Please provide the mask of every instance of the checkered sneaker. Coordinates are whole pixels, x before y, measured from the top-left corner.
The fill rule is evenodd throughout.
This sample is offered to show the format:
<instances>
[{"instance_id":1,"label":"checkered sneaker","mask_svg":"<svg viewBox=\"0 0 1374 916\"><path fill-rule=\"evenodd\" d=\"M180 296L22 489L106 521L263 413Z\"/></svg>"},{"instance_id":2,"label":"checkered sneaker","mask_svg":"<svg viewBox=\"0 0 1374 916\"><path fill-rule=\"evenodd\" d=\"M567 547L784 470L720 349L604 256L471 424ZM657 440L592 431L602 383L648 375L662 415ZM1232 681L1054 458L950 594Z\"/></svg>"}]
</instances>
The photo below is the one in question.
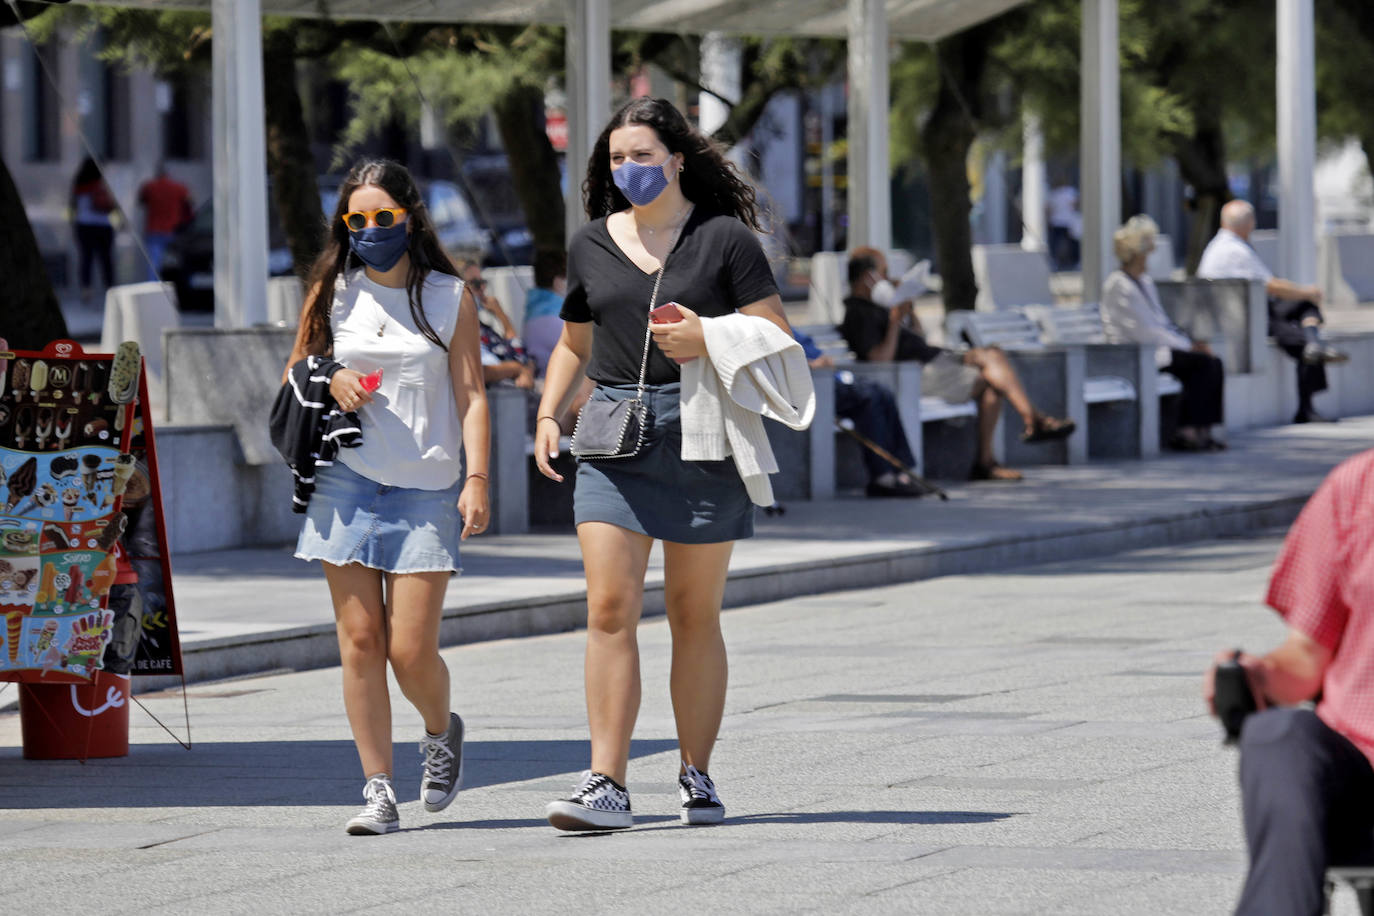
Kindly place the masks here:
<instances>
[{"instance_id":1,"label":"checkered sneaker","mask_svg":"<svg viewBox=\"0 0 1374 916\"><path fill-rule=\"evenodd\" d=\"M684 762L684 772L679 775L678 782L679 794L682 802L681 809L681 822L690 825L715 824L722 822L725 814L725 808L719 798L713 782L707 774Z\"/></svg>"},{"instance_id":2,"label":"checkered sneaker","mask_svg":"<svg viewBox=\"0 0 1374 916\"><path fill-rule=\"evenodd\" d=\"M546 808L546 815L551 825L560 830L575 831L598 831L624 829L632 826L633 820L629 796L626 789L604 774L585 771L570 798L551 802Z\"/></svg>"},{"instance_id":3,"label":"checkered sneaker","mask_svg":"<svg viewBox=\"0 0 1374 916\"><path fill-rule=\"evenodd\" d=\"M426 810L432 812L440 812L451 803L459 790L462 779L462 760L463 724L461 718L455 713L451 713L448 728L442 736L431 736L427 732L418 745L424 759L420 796Z\"/></svg>"},{"instance_id":4,"label":"checkered sneaker","mask_svg":"<svg viewBox=\"0 0 1374 916\"><path fill-rule=\"evenodd\" d=\"M397 810L395 796L389 777L382 775L377 775L370 778L364 788L363 792L366 803L363 809L346 824L346 832L352 835L379 835L399 831L399 815Z\"/></svg>"}]
</instances>

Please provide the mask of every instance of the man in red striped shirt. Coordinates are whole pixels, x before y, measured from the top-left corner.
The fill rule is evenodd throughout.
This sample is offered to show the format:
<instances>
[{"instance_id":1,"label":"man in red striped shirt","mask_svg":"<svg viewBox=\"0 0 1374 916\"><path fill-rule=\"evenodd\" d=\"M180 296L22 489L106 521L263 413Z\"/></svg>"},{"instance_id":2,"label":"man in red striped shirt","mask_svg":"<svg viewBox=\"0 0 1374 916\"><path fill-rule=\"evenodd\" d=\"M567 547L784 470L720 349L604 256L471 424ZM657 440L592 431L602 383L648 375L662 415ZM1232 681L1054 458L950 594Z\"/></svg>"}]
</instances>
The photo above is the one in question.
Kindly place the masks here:
<instances>
[{"instance_id":1,"label":"man in red striped shirt","mask_svg":"<svg viewBox=\"0 0 1374 916\"><path fill-rule=\"evenodd\" d=\"M1284 643L1263 656L1239 655L1260 712L1247 718L1240 737L1240 775L1244 823L1251 865L1237 913L1313 914L1323 913L1323 874L1329 865L1374 864L1374 622L1374 453L1373 449L1345 461L1328 476L1290 529L1274 568L1266 600L1289 625ZM1212 705L1215 666L1205 678L1204 697ZM1317 699L1316 709L1296 705ZM1228 651L1218 654L1218 662L1233 655Z\"/></svg>"}]
</instances>

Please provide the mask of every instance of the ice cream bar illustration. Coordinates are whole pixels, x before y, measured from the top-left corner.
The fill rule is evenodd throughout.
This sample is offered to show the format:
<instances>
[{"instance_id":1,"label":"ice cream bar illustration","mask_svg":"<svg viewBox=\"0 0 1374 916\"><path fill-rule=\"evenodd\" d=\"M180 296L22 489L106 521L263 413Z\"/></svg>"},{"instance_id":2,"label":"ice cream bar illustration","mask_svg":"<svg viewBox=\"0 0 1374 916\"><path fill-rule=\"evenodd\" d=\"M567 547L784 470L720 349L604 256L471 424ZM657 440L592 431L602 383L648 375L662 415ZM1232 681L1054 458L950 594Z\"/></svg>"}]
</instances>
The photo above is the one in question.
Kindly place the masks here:
<instances>
[{"instance_id":1,"label":"ice cream bar illustration","mask_svg":"<svg viewBox=\"0 0 1374 916\"><path fill-rule=\"evenodd\" d=\"M36 397L47 388L48 382L49 368L47 363L43 360L35 360L32 366L29 381L29 387Z\"/></svg>"},{"instance_id":2,"label":"ice cream bar illustration","mask_svg":"<svg viewBox=\"0 0 1374 916\"><path fill-rule=\"evenodd\" d=\"M71 521L82 494L79 489L73 487L64 490L61 496L61 500L64 512L64 517L66 521Z\"/></svg>"},{"instance_id":3,"label":"ice cream bar illustration","mask_svg":"<svg viewBox=\"0 0 1374 916\"><path fill-rule=\"evenodd\" d=\"M24 448L33 430L34 416L34 408L30 405L24 405L17 408L13 430L16 444L19 449Z\"/></svg>"},{"instance_id":4,"label":"ice cream bar illustration","mask_svg":"<svg viewBox=\"0 0 1374 916\"><path fill-rule=\"evenodd\" d=\"M112 491L117 496L123 494L135 469L135 456L126 453L117 456L114 463Z\"/></svg>"},{"instance_id":5,"label":"ice cream bar illustration","mask_svg":"<svg viewBox=\"0 0 1374 916\"><path fill-rule=\"evenodd\" d=\"M51 506L56 502L57 494L55 487L50 482L44 482L32 495L29 499L16 510L14 514L23 515L32 510Z\"/></svg>"},{"instance_id":6,"label":"ice cream bar illustration","mask_svg":"<svg viewBox=\"0 0 1374 916\"><path fill-rule=\"evenodd\" d=\"M44 450L47 440L52 436L56 416L52 407L40 407L37 413L36 430L36 445L38 450Z\"/></svg>"},{"instance_id":7,"label":"ice cream bar illustration","mask_svg":"<svg viewBox=\"0 0 1374 916\"><path fill-rule=\"evenodd\" d=\"M33 649L35 656L43 652L52 646L59 628L59 623L55 620L47 620L37 637Z\"/></svg>"},{"instance_id":8,"label":"ice cream bar illustration","mask_svg":"<svg viewBox=\"0 0 1374 916\"><path fill-rule=\"evenodd\" d=\"M109 424L106 420L97 418L92 420L85 425L83 429L83 435L89 438L93 437L105 440L109 438Z\"/></svg>"},{"instance_id":9,"label":"ice cream bar illustration","mask_svg":"<svg viewBox=\"0 0 1374 916\"><path fill-rule=\"evenodd\" d=\"M7 378L9 361L7 357L0 356L0 391L4 391L5 383ZM0 337L0 351L8 352L8 343L6 338Z\"/></svg>"},{"instance_id":10,"label":"ice cream bar illustration","mask_svg":"<svg viewBox=\"0 0 1374 916\"><path fill-rule=\"evenodd\" d=\"M94 502L97 480L98 470L102 460L98 454L87 453L81 457L81 478L87 497Z\"/></svg>"},{"instance_id":11,"label":"ice cream bar illustration","mask_svg":"<svg viewBox=\"0 0 1374 916\"><path fill-rule=\"evenodd\" d=\"M67 440L71 437L72 430L75 422L74 417L70 414L59 415L55 430L57 438L56 448L61 449L65 448Z\"/></svg>"},{"instance_id":12,"label":"ice cream bar illustration","mask_svg":"<svg viewBox=\"0 0 1374 916\"><path fill-rule=\"evenodd\" d=\"M84 583L84 575L80 566L75 564L70 567L68 575L70 581L64 594L64 600L70 605L78 603L80 599Z\"/></svg>"},{"instance_id":13,"label":"ice cream bar illustration","mask_svg":"<svg viewBox=\"0 0 1374 916\"><path fill-rule=\"evenodd\" d=\"M60 363L49 366L48 375L48 382L53 391L54 397L62 397L62 391L71 381L72 372L69 365Z\"/></svg>"},{"instance_id":14,"label":"ice cream bar illustration","mask_svg":"<svg viewBox=\"0 0 1374 916\"><path fill-rule=\"evenodd\" d=\"M96 549L107 552L112 550L115 543L123 533L127 525L128 515L121 513L113 517L110 522L100 533L95 542Z\"/></svg>"},{"instance_id":15,"label":"ice cream bar illustration","mask_svg":"<svg viewBox=\"0 0 1374 916\"><path fill-rule=\"evenodd\" d=\"M7 511L12 510L22 500L33 492L37 482L37 461L36 457L30 457L9 477L8 486L8 500Z\"/></svg>"},{"instance_id":16,"label":"ice cream bar illustration","mask_svg":"<svg viewBox=\"0 0 1374 916\"><path fill-rule=\"evenodd\" d=\"M79 469L79 462L76 456L69 455L62 455L52 459L49 468L49 473L54 480L61 481L77 473Z\"/></svg>"},{"instance_id":17,"label":"ice cream bar illustration","mask_svg":"<svg viewBox=\"0 0 1374 916\"><path fill-rule=\"evenodd\" d=\"M12 391L17 396L22 391L26 389L28 385L30 373L30 362L26 359L18 359L14 364L11 374Z\"/></svg>"},{"instance_id":18,"label":"ice cream bar illustration","mask_svg":"<svg viewBox=\"0 0 1374 916\"><path fill-rule=\"evenodd\" d=\"M140 351L138 343L134 341L125 341L119 345L111 367L107 390L111 401L120 404L126 404L132 401L137 393L140 362Z\"/></svg>"},{"instance_id":19,"label":"ice cream bar illustration","mask_svg":"<svg viewBox=\"0 0 1374 916\"><path fill-rule=\"evenodd\" d=\"M40 579L40 583L35 601L39 604L45 604L56 599L55 581L57 574L57 569L54 563L48 562L44 564Z\"/></svg>"},{"instance_id":20,"label":"ice cream bar illustration","mask_svg":"<svg viewBox=\"0 0 1374 916\"><path fill-rule=\"evenodd\" d=\"M89 585L92 596L98 598L105 594L113 583L117 572L117 562L114 554L110 553L96 568L92 574Z\"/></svg>"},{"instance_id":21,"label":"ice cream bar illustration","mask_svg":"<svg viewBox=\"0 0 1374 916\"><path fill-rule=\"evenodd\" d=\"M11 664L16 663L18 658L18 641L23 625L24 618L28 616L29 610L13 610L6 615L6 636L8 655Z\"/></svg>"}]
</instances>

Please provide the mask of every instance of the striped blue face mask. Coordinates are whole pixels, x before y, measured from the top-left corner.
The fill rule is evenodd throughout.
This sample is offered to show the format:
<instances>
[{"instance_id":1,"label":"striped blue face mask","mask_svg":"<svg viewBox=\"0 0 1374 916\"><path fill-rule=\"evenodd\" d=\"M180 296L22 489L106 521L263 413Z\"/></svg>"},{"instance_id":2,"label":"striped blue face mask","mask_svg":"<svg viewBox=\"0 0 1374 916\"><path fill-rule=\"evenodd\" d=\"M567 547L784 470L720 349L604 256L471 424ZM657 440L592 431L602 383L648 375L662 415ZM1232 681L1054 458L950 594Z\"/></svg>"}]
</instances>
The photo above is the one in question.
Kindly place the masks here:
<instances>
[{"instance_id":1,"label":"striped blue face mask","mask_svg":"<svg viewBox=\"0 0 1374 916\"><path fill-rule=\"evenodd\" d=\"M636 206L647 206L659 197L669 184L669 180L664 173L664 166L667 162L651 165L642 164L627 160L612 172L613 181L629 201Z\"/></svg>"}]
</instances>

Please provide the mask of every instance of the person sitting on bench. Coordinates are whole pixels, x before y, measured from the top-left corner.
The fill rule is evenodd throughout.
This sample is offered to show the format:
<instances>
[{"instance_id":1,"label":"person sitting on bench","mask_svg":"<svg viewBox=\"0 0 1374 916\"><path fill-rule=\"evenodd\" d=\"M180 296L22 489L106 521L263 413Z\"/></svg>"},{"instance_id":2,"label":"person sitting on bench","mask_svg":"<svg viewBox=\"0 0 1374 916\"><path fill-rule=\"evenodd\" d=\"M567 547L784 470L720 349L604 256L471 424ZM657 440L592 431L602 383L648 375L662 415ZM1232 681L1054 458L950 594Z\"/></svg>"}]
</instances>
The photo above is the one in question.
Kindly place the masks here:
<instances>
[{"instance_id":1,"label":"person sitting on bench","mask_svg":"<svg viewBox=\"0 0 1374 916\"><path fill-rule=\"evenodd\" d=\"M1274 277L1248 241L1257 221L1253 205L1243 200L1233 200L1222 206L1221 227L1203 250L1196 277L1203 279L1223 279L1236 278L1264 282L1269 300L1268 332L1278 346L1297 362L1298 409L1293 422L1300 423L1330 421L1314 408L1313 396L1327 388L1325 364L1346 362L1348 355L1326 343L1321 337L1322 314L1319 308L1323 296L1320 288Z\"/></svg>"},{"instance_id":2,"label":"person sitting on bench","mask_svg":"<svg viewBox=\"0 0 1374 916\"><path fill-rule=\"evenodd\" d=\"M994 457L993 438L1004 397L1024 422L1023 442L1037 442L1065 438L1075 430L1074 420L1050 417L1034 408L1016 372L1003 352L996 348L972 348L962 352L930 346L921 330L912 301L894 302L895 294L884 254L873 247L860 247L851 251L847 269L851 295L845 299L845 314L839 330L860 361L885 362L914 360L922 363L922 394L958 404L975 398L978 406L978 455L969 477L974 480L1022 480L1021 472L999 465Z\"/></svg>"},{"instance_id":3,"label":"person sitting on bench","mask_svg":"<svg viewBox=\"0 0 1374 916\"><path fill-rule=\"evenodd\" d=\"M1239 661L1259 711L1245 718L1239 737L1242 809L1250 866L1236 913L1317 916L1324 911L1324 873L1329 866L1374 864L1374 621L1374 449L1352 457L1334 469L1307 503L1289 532L1275 562L1266 600L1288 624L1287 639L1262 657L1231 648L1218 654L1215 662ZM1204 678L1203 698L1216 715L1216 664ZM1300 704L1317 699L1315 709Z\"/></svg>"}]
</instances>

